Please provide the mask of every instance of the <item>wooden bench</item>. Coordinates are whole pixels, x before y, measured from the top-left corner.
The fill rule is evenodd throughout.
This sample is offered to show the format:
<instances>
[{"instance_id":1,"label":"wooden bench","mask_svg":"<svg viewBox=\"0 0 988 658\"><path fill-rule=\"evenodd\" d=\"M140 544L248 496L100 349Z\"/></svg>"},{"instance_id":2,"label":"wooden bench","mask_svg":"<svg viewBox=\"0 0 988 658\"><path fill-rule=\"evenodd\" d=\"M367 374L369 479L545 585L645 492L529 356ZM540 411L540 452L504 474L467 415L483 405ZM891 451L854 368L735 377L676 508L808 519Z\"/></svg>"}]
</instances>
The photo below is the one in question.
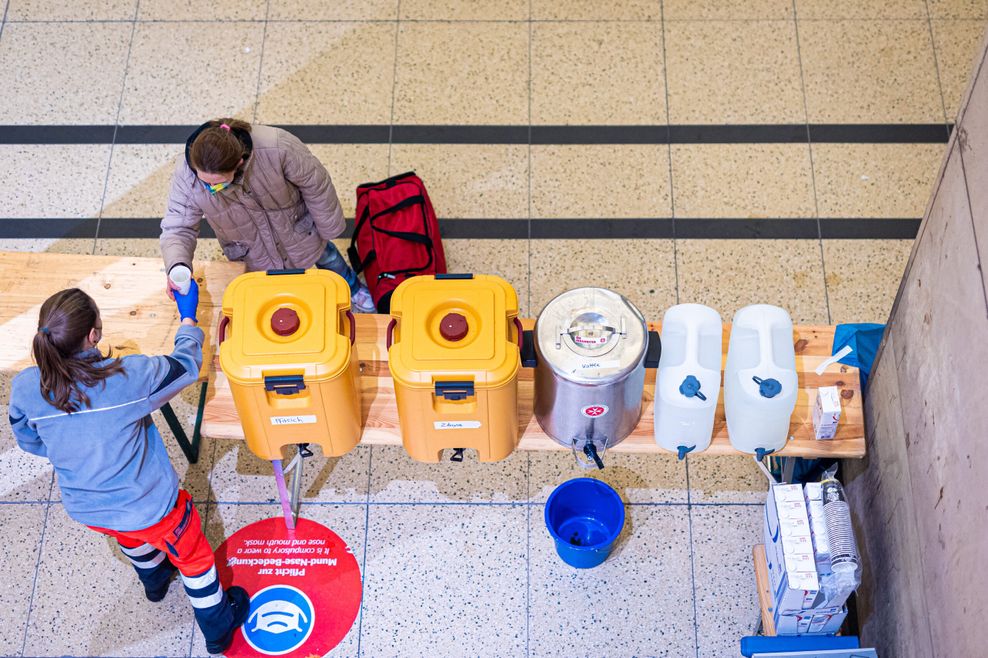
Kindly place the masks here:
<instances>
[{"instance_id":1,"label":"wooden bench","mask_svg":"<svg viewBox=\"0 0 988 658\"><path fill-rule=\"evenodd\" d=\"M94 298L101 310L104 332L102 347L110 346L126 353L168 354L172 351L175 333L180 324L174 303L165 296L165 275L161 259L40 253L0 252L0 326L4 332L0 345L0 371L7 373L19 370L33 363L30 351L41 305L51 294L66 288L80 288ZM206 355L202 375L205 381L211 374L213 340L211 334L219 318L223 292L230 281L243 272L243 266L237 263L211 261L195 264L195 275L200 285L199 321L207 337L205 345Z\"/></svg>"},{"instance_id":2,"label":"wooden bench","mask_svg":"<svg viewBox=\"0 0 988 658\"><path fill-rule=\"evenodd\" d=\"M164 293L165 277L161 259L43 253L0 252L0 323L3 339L0 343L0 372L7 377L32 364L31 345L35 334L41 305L52 294L63 289L77 287L91 295L100 307L104 333L103 349L110 347L117 353L169 354L173 349L175 333L180 323L174 303ZM223 292L230 281L243 272L243 266L235 263L212 261L196 264L195 274L200 283L199 319L206 336L197 418L190 438L169 404L161 408L162 414L190 463L197 462L201 436L200 427L209 379L212 375L212 331L219 317Z\"/></svg>"},{"instance_id":3,"label":"wooden bench","mask_svg":"<svg viewBox=\"0 0 988 658\"><path fill-rule=\"evenodd\" d=\"M159 259L0 252L0 321L5 339L0 346L0 368L9 373L31 364L30 345L36 329L39 306L50 294L67 287L80 287L94 297L101 308L106 345L152 354L170 353L179 321L173 303L165 297L163 265ZM863 457L865 453L864 426L858 369L834 363L820 376L814 370L832 354L833 326L798 326L794 333L800 384L800 391L790 430L792 439L780 454L785 457ZM225 376L218 370L213 334L219 318L222 295L228 283L242 272L242 265L225 262L202 262L194 267L201 288L199 320L206 334L206 352L202 374L204 407L201 417L202 434L216 438L244 438ZM362 372L363 401L366 424L362 443L375 445L401 445L392 379L386 362L385 335L387 316L358 314L356 346ZM532 414L533 370L523 367L519 378L521 450L567 449L546 436ZM837 386L841 391L843 411L837 437L826 442L813 439L812 410L817 386ZM649 370L646 381L644 411L640 422L632 435L611 451L671 454L659 448L652 437L655 370ZM705 454L738 454L729 443L722 403L718 405L713 442ZM725 353L730 329L725 325ZM525 328L531 328L533 320L524 320ZM659 330L658 323L650 323L650 329Z\"/></svg>"}]
</instances>

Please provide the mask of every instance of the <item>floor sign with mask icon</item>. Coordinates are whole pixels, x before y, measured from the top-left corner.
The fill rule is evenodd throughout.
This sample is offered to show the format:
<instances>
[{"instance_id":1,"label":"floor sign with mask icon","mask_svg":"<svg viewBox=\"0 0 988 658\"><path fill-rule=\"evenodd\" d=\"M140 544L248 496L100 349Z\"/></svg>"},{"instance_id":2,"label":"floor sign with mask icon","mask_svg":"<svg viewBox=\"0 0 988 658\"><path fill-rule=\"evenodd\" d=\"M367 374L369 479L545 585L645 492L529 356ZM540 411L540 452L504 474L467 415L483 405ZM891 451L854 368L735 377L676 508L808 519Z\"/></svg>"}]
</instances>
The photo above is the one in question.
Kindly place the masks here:
<instances>
[{"instance_id":1,"label":"floor sign with mask icon","mask_svg":"<svg viewBox=\"0 0 988 658\"><path fill-rule=\"evenodd\" d=\"M287 658L324 655L341 642L349 631L357 615L361 599L361 579L357 560L342 539L326 527L306 519L299 519L295 530L286 529L283 517L276 517L254 523L238 531L216 550L216 562L223 587L236 585L244 588L251 597L250 613L240 632L236 636L225 656L283 656Z\"/></svg>"}]
</instances>

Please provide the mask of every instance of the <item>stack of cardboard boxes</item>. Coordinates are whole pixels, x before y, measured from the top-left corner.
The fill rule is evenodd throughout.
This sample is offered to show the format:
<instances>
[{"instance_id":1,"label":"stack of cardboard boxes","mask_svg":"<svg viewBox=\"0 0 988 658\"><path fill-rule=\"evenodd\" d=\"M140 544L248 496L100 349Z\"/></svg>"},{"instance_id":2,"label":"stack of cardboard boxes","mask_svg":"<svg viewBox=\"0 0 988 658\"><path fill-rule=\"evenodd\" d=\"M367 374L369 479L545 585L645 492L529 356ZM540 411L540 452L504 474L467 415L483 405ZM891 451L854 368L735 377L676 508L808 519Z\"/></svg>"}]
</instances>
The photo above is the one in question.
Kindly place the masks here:
<instances>
[{"instance_id":1,"label":"stack of cardboard boxes","mask_svg":"<svg viewBox=\"0 0 988 658\"><path fill-rule=\"evenodd\" d=\"M773 614L777 635L830 634L838 631L848 613L844 604L848 593L840 593L828 599L826 583L831 576L829 552L820 483L806 484L806 490L800 485L776 485L770 488L766 505L764 529L766 557L773 600Z\"/></svg>"}]
</instances>

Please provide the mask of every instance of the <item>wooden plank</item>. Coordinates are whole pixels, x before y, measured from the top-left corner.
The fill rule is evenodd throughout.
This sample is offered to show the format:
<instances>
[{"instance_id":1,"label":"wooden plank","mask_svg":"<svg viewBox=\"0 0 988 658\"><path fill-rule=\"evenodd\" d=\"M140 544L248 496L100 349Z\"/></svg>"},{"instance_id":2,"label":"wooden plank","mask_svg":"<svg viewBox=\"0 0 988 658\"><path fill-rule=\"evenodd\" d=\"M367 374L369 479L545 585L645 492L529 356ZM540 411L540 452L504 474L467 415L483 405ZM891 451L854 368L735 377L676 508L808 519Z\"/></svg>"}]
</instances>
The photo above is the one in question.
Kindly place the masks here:
<instances>
[{"instance_id":1,"label":"wooden plank","mask_svg":"<svg viewBox=\"0 0 988 658\"><path fill-rule=\"evenodd\" d=\"M825 326L800 326L795 333L800 389L790 431L794 438L780 454L788 456L817 457L862 457L864 453L863 413L857 369L834 363L821 375L815 375L814 369L831 355L833 328ZM401 445L401 440L393 383L388 372L385 337L388 315L358 315L356 349L361 366L364 417L368 419L361 442L373 445ZM236 413L228 383L216 364L216 378L210 388L203 425L203 434L217 438L243 438L243 431ZM519 425L522 438L519 444L520 450L555 450L563 448L544 433L533 415L533 369L523 368L519 376ZM812 412L816 386L837 385L842 393L843 412L836 439L827 441L813 439ZM655 370L647 373L642 419L627 439L610 450L619 452L650 453L664 452L654 441L653 405ZM718 405L712 445L703 454L738 454L729 443L722 401ZM523 323L527 329L534 325L533 319L524 319ZM649 328L657 330L661 327L652 322ZM725 337L729 334L729 326L725 326Z\"/></svg>"},{"instance_id":2,"label":"wooden plank","mask_svg":"<svg viewBox=\"0 0 988 658\"><path fill-rule=\"evenodd\" d=\"M774 624L774 611L772 607L773 599L770 584L765 549L764 545L759 544L754 546L752 550L755 575L762 622L762 633L766 636L776 636L776 631Z\"/></svg>"},{"instance_id":3,"label":"wooden plank","mask_svg":"<svg viewBox=\"0 0 988 658\"><path fill-rule=\"evenodd\" d=\"M0 369L7 374L31 365L30 345L37 330L38 315L42 303L52 294L63 289L77 287L91 295L100 307L104 331L103 350L112 347L124 353L166 354L172 351L175 332L180 324L175 305L164 293L165 276L161 259L38 253L0 252L0 323L3 339L0 343ZM206 335L204 377L212 360L211 350L213 343L211 332L219 316L223 291L231 280L244 271L239 263L207 261L194 264L194 273L200 286L199 318Z\"/></svg>"}]
</instances>

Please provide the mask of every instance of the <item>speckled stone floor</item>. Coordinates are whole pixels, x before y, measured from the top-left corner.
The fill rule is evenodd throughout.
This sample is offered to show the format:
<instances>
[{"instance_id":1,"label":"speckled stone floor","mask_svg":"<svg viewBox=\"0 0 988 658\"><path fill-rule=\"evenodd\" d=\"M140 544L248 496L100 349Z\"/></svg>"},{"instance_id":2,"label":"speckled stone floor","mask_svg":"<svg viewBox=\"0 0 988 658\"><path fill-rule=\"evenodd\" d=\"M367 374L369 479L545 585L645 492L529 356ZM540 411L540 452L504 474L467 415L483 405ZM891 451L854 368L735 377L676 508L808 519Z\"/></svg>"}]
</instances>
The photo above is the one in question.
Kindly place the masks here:
<instances>
[{"instance_id":1,"label":"speckled stone floor","mask_svg":"<svg viewBox=\"0 0 988 658\"><path fill-rule=\"evenodd\" d=\"M984 29L988 0L611 0L336 0L179 0L0 0L0 249L155 256L155 234L184 127L224 114L277 125L316 127L310 148L329 168L350 218L356 185L414 168L426 182L444 226L451 270L499 273L518 289L524 314L534 315L557 292L591 282L621 290L655 320L674 302L706 302L728 319L739 306L762 301L788 307L797 323L882 322L888 314ZM316 458L307 466L302 514L334 528L360 560L365 588L360 617L333 656L653 656L721 658L737 655L737 639L751 629L757 608L748 547L759 541L764 479L746 458L613 456L601 474L626 500L628 523L614 556L596 571L576 572L558 561L541 518L551 487L579 474L568 454L519 453L499 464L415 464L400 449L360 447L341 459ZM119 552L66 517L50 466L17 450L6 422L0 425L0 656L200 656L206 651L179 586L159 605L149 605ZM201 507L210 539L217 543L246 524L278 513L270 470L237 442L205 439L201 462L191 468L165 431L174 464ZM196 257L221 258L215 241L203 239ZM187 421L195 414L189 393L175 407ZM9 396L9 376L0 376L0 404ZM161 138L146 126L177 127Z\"/></svg>"}]
</instances>

